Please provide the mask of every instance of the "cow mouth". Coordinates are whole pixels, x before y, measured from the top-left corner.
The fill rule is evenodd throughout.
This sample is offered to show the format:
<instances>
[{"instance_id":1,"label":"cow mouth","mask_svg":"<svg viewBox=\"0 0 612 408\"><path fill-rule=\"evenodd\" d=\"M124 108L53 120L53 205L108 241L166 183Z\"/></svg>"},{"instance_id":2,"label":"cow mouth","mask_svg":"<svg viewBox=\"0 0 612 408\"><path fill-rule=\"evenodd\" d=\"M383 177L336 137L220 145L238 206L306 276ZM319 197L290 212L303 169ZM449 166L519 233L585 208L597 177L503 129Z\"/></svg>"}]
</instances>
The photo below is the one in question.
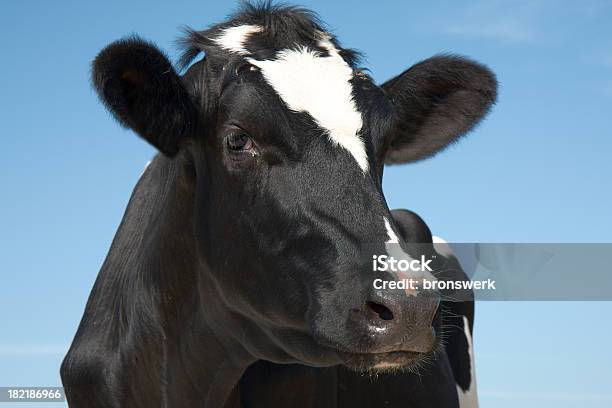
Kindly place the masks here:
<instances>
[{"instance_id":1,"label":"cow mouth","mask_svg":"<svg viewBox=\"0 0 612 408\"><path fill-rule=\"evenodd\" d=\"M434 345L426 351L422 351L410 350L407 345L395 345L395 347L381 347L377 350L372 347L353 349L349 348L337 343L333 344L329 341L318 341L319 345L334 355L335 364L340 364L356 372L394 372L408 370L417 366L434 358L441 344L437 338Z\"/></svg>"},{"instance_id":2,"label":"cow mouth","mask_svg":"<svg viewBox=\"0 0 612 408\"><path fill-rule=\"evenodd\" d=\"M420 362L425 359L428 353L415 352L411 351L389 351L391 352L369 353L360 353L338 352L343 365L353 370L361 372L364 371L394 371L416 365Z\"/></svg>"}]
</instances>

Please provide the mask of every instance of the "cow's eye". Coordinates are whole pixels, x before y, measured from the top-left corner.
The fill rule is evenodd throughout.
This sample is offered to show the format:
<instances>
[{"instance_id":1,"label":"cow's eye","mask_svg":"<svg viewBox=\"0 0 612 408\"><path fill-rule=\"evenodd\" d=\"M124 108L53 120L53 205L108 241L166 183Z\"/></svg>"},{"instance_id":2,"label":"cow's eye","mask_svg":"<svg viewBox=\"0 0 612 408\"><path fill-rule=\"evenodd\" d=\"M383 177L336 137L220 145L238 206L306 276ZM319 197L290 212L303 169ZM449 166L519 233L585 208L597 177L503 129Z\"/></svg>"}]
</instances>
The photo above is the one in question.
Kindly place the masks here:
<instances>
[{"instance_id":1,"label":"cow's eye","mask_svg":"<svg viewBox=\"0 0 612 408\"><path fill-rule=\"evenodd\" d=\"M249 152L253 150L253 144L252 140L246 133L242 132L235 132L228 134L225 138L225 143L227 147L230 151L237 152L243 152L241 151Z\"/></svg>"}]
</instances>

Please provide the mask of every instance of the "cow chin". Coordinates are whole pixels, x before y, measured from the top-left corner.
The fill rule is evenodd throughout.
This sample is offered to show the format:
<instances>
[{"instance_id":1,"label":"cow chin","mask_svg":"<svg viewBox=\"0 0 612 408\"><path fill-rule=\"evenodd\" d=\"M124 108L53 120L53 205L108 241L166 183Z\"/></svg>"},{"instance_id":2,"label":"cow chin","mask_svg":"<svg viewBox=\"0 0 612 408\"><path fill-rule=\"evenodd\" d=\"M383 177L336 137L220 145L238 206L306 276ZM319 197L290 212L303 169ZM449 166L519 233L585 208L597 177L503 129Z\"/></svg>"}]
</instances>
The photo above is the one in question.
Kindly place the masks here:
<instances>
[{"instance_id":1,"label":"cow chin","mask_svg":"<svg viewBox=\"0 0 612 408\"><path fill-rule=\"evenodd\" d=\"M362 338L360 342L352 342L350 347L342 341L334 341L324 336L307 331L282 329L280 330L266 331L264 336L251 336L251 338L264 338L269 341L249 344L247 348L252 351L257 358L281 364L302 364L313 367L328 367L340 365L357 372L364 373L410 371L424 362L431 360L440 346L439 338L436 338L430 349L422 351L416 351L410 350L410 345L385 346L381 344L375 345Z\"/></svg>"},{"instance_id":2,"label":"cow chin","mask_svg":"<svg viewBox=\"0 0 612 408\"><path fill-rule=\"evenodd\" d=\"M427 360L431 353L425 353L406 351L392 351L383 353L367 353L363 354L357 353L340 353L343 360L343 365L352 370L359 372L394 372L408 370Z\"/></svg>"},{"instance_id":3,"label":"cow chin","mask_svg":"<svg viewBox=\"0 0 612 408\"><path fill-rule=\"evenodd\" d=\"M337 348L330 350L330 346L324 347L329 350L328 355L333 354L337 363L357 372L364 373L389 372L410 371L424 363L433 359L440 346L440 342L437 340L430 351L422 352L412 351L399 348L395 350L388 350L379 352L375 351L349 351Z\"/></svg>"},{"instance_id":4,"label":"cow chin","mask_svg":"<svg viewBox=\"0 0 612 408\"><path fill-rule=\"evenodd\" d=\"M333 365L342 365L354 371L362 373L393 372L410 371L424 363L433 359L436 353L441 346L439 337L435 336L430 346L426 349L415 351L409 344L405 345L387 346L370 344L359 344L353 343L354 347L346 347L341 345L341 342L333 341L316 336L318 345L325 351L319 354L324 355L328 357L330 361L334 361Z\"/></svg>"}]
</instances>

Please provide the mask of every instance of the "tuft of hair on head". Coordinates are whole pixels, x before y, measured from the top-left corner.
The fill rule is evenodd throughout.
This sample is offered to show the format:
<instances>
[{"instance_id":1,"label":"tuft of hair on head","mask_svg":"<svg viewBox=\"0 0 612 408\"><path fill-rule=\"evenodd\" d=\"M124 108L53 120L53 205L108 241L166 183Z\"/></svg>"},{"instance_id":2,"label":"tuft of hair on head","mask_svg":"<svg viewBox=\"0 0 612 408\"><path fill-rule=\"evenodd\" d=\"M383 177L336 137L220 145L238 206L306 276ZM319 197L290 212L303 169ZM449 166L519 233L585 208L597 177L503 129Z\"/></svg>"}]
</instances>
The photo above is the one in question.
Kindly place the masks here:
<instances>
[{"instance_id":1,"label":"tuft of hair on head","mask_svg":"<svg viewBox=\"0 0 612 408\"><path fill-rule=\"evenodd\" d=\"M330 34L331 30L320 18L317 13L303 7L281 3L274 3L267 1L242 1L236 10L223 22L210 26L202 31L187 27L182 28L183 35L177 40L177 45L182 51L177 64L182 71L191 64L199 54L219 47L215 40L224 30L246 25L260 26L267 43L273 47L274 44L289 44L294 47L304 43L310 43L315 44L320 38L322 32L330 35L330 40L344 60L353 67L359 63L361 56L359 52L355 50L341 47L336 38Z\"/></svg>"}]
</instances>

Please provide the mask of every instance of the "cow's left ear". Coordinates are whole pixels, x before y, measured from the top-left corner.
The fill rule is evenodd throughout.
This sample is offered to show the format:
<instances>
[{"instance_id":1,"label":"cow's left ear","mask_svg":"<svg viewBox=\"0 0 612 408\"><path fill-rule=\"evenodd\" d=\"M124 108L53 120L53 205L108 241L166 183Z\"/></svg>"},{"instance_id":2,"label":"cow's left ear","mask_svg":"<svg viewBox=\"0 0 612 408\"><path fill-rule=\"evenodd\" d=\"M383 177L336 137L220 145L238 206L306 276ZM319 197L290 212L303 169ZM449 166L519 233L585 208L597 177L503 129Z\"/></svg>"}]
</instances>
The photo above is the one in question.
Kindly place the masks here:
<instances>
[{"instance_id":1,"label":"cow's left ear","mask_svg":"<svg viewBox=\"0 0 612 408\"><path fill-rule=\"evenodd\" d=\"M167 156L174 156L179 150L184 141L191 135L195 127L197 116L196 104L183 85L181 80L168 59L157 47L137 37L131 37L111 43L99 53L92 65L92 82L101 99L119 122L133 130Z\"/></svg>"},{"instance_id":2,"label":"cow's left ear","mask_svg":"<svg viewBox=\"0 0 612 408\"><path fill-rule=\"evenodd\" d=\"M444 55L430 58L415 65L382 85L390 100L393 108L392 126L386 141L385 163L405 163L420 160L434 155L474 127L489 110L496 99L497 91L497 83L494 75L489 69L482 65L462 57Z\"/></svg>"}]
</instances>

